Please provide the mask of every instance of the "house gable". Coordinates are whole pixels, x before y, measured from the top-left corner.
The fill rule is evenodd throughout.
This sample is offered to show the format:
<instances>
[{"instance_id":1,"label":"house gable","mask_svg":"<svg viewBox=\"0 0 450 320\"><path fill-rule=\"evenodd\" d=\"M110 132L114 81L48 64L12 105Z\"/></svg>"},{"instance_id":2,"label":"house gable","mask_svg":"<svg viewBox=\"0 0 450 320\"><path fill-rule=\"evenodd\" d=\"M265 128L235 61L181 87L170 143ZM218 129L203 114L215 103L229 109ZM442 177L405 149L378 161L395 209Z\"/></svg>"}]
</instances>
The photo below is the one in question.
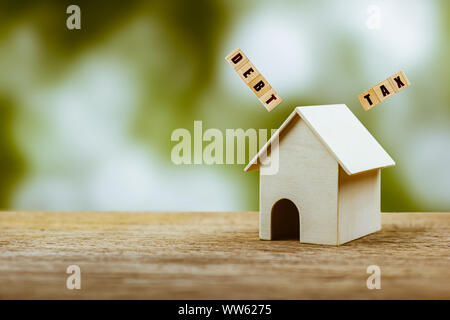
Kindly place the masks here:
<instances>
[{"instance_id":1,"label":"house gable","mask_svg":"<svg viewBox=\"0 0 450 320\"><path fill-rule=\"evenodd\" d=\"M260 238L271 240L271 211L274 204L281 199L285 198L291 200L297 206L300 216L300 241L306 243L337 244L338 172L339 164L297 113L283 132L278 146L274 145L274 149L278 147L279 165L278 173L271 175L265 175L261 171L260 178Z\"/></svg>"}]
</instances>

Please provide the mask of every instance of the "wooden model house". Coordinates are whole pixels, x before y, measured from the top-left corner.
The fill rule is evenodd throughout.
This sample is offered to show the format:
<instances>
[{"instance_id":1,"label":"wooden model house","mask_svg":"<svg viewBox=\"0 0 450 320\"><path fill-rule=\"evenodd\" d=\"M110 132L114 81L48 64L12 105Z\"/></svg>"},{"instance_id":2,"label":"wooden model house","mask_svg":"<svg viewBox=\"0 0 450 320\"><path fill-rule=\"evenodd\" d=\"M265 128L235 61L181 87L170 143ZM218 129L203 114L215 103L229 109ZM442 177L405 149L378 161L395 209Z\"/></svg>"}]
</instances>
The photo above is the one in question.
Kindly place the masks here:
<instances>
[{"instance_id":1,"label":"wooden model house","mask_svg":"<svg viewBox=\"0 0 450 320\"><path fill-rule=\"evenodd\" d=\"M270 240L294 237L304 243L339 245L377 231L381 229L380 200L380 169L395 165L393 160L355 116L344 104L333 105L298 107L293 112L246 167L245 172L260 168L260 239ZM265 172L263 163L276 163L278 169Z\"/></svg>"}]
</instances>

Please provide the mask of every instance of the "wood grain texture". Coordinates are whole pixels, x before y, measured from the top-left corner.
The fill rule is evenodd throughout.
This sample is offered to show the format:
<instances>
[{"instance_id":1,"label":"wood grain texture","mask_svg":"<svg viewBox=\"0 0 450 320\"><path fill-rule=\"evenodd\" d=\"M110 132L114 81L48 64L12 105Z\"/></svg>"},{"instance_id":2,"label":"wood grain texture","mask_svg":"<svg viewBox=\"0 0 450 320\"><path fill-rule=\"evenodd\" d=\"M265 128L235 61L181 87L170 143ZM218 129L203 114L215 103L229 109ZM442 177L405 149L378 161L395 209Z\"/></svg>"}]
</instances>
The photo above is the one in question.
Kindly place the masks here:
<instances>
[{"instance_id":1,"label":"wood grain texture","mask_svg":"<svg viewBox=\"0 0 450 320\"><path fill-rule=\"evenodd\" d=\"M243 213L116 213L82 212L1 212L0 220L0 298L43 299L260 299L364 299L398 298L403 299L429 298L450 299L450 213L408 213L382 214L382 231L338 247L302 244L297 241L262 241L258 239L258 214L253 212ZM82 274L82 290L65 289L66 269L69 264L79 264ZM382 275L381 290L367 290L366 285L366 267L373 264L380 266Z\"/></svg>"}]
</instances>

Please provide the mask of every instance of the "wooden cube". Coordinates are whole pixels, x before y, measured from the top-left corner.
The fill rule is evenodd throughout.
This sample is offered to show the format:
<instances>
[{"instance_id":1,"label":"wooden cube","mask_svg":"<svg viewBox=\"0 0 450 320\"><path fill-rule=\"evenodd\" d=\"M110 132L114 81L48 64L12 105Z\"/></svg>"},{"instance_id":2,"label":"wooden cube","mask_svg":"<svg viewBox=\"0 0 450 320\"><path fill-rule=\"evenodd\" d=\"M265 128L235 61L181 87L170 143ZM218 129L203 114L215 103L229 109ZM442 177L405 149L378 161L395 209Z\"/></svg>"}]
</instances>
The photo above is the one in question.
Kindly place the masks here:
<instances>
[{"instance_id":1,"label":"wooden cube","mask_svg":"<svg viewBox=\"0 0 450 320\"><path fill-rule=\"evenodd\" d=\"M262 75L258 75L257 77L248 84L250 88L258 98L259 98L271 89L271 87L267 81L266 81Z\"/></svg>"},{"instance_id":2,"label":"wooden cube","mask_svg":"<svg viewBox=\"0 0 450 320\"><path fill-rule=\"evenodd\" d=\"M396 93L389 80L390 79L387 79L379 83L372 88L375 92L380 102L381 102L392 96L392 95Z\"/></svg>"},{"instance_id":3,"label":"wooden cube","mask_svg":"<svg viewBox=\"0 0 450 320\"><path fill-rule=\"evenodd\" d=\"M410 83L403 71L399 71L399 72L388 78L395 92L398 92L402 90L410 85Z\"/></svg>"},{"instance_id":4,"label":"wooden cube","mask_svg":"<svg viewBox=\"0 0 450 320\"><path fill-rule=\"evenodd\" d=\"M260 102L264 105L269 112L282 102L282 101L281 97L277 94L275 90L272 88L264 94L259 98Z\"/></svg>"},{"instance_id":5,"label":"wooden cube","mask_svg":"<svg viewBox=\"0 0 450 320\"><path fill-rule=\"evenodd\" d=\"M358 99L366 112L367 111L369 110L380 102L373 88L370 89L358 96Z\"/></svg>"},{"instance_id":6,"label":"wooden cube","mask_svg":"<svg viewBox=\"0 0 450 320\"><path fill-rule=\"evenodd\" d=\"M260 73L250 61L247 62L247 63L240 68L237 72L243 81L248 84L249 83L257 77Z\"/></svg>"},{"instance_id":7,"label":"wooden cube","mask_svg":"<svg viewBox=\"0 0 450 320\"><path fill-rule=\"evenodd\" d=\"M367 91L358 96L358 98L365 111L370 109L379 103L383 101L402 90L410 85L409 81L405 74L400 70L399 72L379 83Z\"/></svg>"},{"instance_id":8,"label":"wooden cube","mask_svg":"<svg viewBox=\"0 0 450 320\"><path fill-rule=\"evenodd\" d=\"M232 67L236 70L240 69L240 68L248 62L248 59L242 51L241 49L237 48L225 58Z\"/></svg>"},{"instance_id":9,"label":"wooden cube","mask_svg":"<svg viewBox=\"0 0 450 320\"><path fill-rule=\"evenodd\" d=\"M225 58L238 74L241 78L250 88L258 98L268 111L270 111L278 105L282 100L279 96L266 80L244 54L241 49L237 48Z\"/></svg>"}]
</instances>

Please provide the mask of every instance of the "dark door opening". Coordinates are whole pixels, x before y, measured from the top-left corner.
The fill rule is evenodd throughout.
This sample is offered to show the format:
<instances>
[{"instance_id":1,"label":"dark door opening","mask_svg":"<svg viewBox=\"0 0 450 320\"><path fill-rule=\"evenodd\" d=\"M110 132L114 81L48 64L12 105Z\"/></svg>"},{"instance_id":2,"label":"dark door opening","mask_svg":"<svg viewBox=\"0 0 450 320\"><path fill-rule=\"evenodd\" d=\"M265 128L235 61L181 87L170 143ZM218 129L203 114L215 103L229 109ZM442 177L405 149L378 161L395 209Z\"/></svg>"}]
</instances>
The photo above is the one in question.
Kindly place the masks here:
<instances>
[{"instance_id":1,"label":"dark door opening","mask_svg":"<svg viewBox=\"0 0 450 320\"><path fill-rule=\"evenodd\" d=\"M274 204L271 211L271 240L300 240L300 225L299 212L295 204L291 200L287 199L281 199Z\"/></svg>"}]
</instances>

